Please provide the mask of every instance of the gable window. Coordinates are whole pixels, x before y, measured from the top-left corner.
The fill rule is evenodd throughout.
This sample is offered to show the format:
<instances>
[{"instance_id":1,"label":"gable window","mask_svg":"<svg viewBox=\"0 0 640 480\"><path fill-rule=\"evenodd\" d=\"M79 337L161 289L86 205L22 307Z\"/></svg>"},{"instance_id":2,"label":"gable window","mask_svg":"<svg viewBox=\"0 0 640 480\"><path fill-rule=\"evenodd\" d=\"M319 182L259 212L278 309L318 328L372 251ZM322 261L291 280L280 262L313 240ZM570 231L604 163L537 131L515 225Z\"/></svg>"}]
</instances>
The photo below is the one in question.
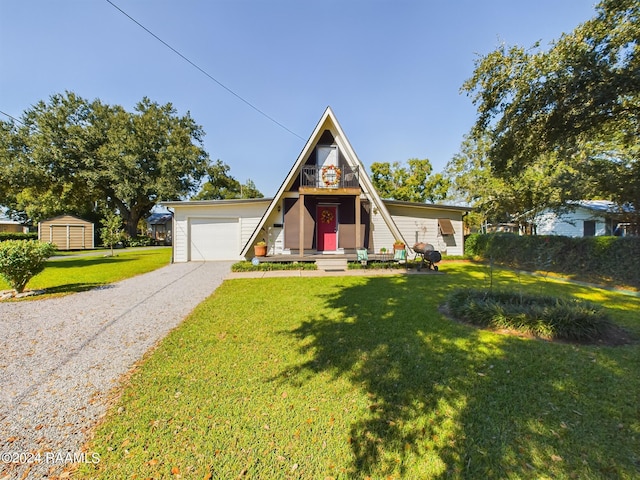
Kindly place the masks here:
<instances>
[{"instance_id":1,"label":"gable window","mask_svg":"<svg viewBox=\"0 0 640 480\"><path fill-rule=\"evenodd\" d=\"M317 166L319 174L319 186L324 188L329 187L339 187L341 176L341 170L338 164L338 151L337 146L317 146Z\"/></svg>"},{"instance_id":2,"label":"gable window","mask_svg":"<svg viewBox=\"0 0 640 480\"><path fill-rule=\"evenodd\" d=\"M322 167L331 165L336 166L338 165L338 151L337 146L317 146L317 161L316 163L318 167Z\"/></svg>"},{"instance_id":3,"label":"gable window","mask_svg":"<svg viewBox=\"0 0 640 480\"><path fill-rule=\"evenodd\" d=\"M593 220L586 220L584 221L583 230L583 236L586 237L595 236L596 230L596 222Z\"/></svg>"}]
</instances>

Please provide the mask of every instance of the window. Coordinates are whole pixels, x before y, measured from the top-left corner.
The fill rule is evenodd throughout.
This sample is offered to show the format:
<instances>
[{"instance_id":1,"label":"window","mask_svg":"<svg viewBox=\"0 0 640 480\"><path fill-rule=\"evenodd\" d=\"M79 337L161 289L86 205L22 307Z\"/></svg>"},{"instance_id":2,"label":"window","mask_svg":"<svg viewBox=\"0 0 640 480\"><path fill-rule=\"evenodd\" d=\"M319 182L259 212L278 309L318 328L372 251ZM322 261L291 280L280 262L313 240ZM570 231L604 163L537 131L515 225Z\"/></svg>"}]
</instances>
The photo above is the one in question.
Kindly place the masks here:
<instances>
[{"instance_id":1,"label":"window","mask_svg":"<svg viewBox=\"0 0 640 480\"><path fill-rule=\"evenodd\" d=\"M336 146L317 146L317 155L316 162L318 167L322 167L324 166L331 165L338 166L338 150Z\"/></svg>"}]
</instances>

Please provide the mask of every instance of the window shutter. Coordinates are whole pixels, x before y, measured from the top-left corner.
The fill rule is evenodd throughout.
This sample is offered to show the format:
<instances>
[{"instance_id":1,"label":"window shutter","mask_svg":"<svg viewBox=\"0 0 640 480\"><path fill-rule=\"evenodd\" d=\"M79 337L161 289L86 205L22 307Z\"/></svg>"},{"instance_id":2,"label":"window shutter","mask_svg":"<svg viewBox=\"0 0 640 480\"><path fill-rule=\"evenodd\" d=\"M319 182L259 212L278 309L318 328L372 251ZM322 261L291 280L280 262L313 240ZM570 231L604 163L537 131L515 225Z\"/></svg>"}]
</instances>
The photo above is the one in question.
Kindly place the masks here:
<instances>
[{"instance_id":1,"label":"window shutter","mask_svg":"<svg viewBox=\"0 0 640 480\"><path fill-rule=\"evenodd\" d=\"M455 232L452 224L450 219L438 219L438 222L440 230L442 236L449 235L454 235Z\"/></svg>"}]
</instances>

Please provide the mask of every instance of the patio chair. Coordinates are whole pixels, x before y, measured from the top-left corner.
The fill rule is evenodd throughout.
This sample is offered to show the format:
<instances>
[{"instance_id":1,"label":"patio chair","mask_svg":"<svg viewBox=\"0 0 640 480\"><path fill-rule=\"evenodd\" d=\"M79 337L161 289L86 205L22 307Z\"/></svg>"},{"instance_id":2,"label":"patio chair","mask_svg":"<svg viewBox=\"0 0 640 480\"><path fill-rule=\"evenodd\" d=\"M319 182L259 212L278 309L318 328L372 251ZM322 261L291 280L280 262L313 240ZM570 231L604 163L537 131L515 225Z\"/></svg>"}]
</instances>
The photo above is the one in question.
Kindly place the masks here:
<instances>
[{"instance_id":1,"label":"patio chair","mask_svg":"<svg viewBox=\"0 0 640 480\"><path fill-rule=\"evenodd\" d=\"M408 269L407 256L407 251L406 249L402 249L400 250L395 250L393 260L400 264L404 264Z\"/></svg>"},{"instance_id":2,"label":"patio chair","mask_svg":"<svg viewBox=\"0 0 640 480\"><path fill-rule=\"evenodd\" d=\"M357 261L359 261L363 266L367 266L368 258L368 253L367 249L357 249Z\"/></svg>"},{"instance_id":3,"label":"patio chair","mask_svg":"<svg viewBox=\"0 0 640 480\"><path fill-rule=\"evenodd\" d=\"M303 174L305 178L306 184L308 186L316 187L316 179L315 174L313 174L303 171Z\"/></svg>"}]
</instances>

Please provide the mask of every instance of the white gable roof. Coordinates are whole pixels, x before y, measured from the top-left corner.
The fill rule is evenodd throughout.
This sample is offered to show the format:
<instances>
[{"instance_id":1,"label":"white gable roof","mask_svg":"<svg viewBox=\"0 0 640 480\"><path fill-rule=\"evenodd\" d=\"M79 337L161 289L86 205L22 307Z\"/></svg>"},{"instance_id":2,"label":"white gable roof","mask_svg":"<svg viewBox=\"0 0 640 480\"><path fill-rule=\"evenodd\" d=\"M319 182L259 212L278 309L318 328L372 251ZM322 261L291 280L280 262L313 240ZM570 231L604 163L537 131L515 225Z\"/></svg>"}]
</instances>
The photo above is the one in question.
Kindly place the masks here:
<instances>
[{"instance_id":1,"label":"white gable roof","mask_svg":"<svg viewBox=\"0 0 640 480\"><path fill-rule=\"evenodd\" d=\"M263 216L251 237L241 252L241 256L246 256L254 242L256 241L260 231L264 226L267 219L279 203L285 192L289 190L297 177L303 164L316 146L325 130L330 131L340 151L344 156L348 164L353 167L358 167L360 187L366 197L379 211L395 238L404 240L400 231L394 222L385 205L379 196L366 172L365 167L357 156L336 118L331 108L327 107L298 157Z\"/></svg>"}]
</instances>

